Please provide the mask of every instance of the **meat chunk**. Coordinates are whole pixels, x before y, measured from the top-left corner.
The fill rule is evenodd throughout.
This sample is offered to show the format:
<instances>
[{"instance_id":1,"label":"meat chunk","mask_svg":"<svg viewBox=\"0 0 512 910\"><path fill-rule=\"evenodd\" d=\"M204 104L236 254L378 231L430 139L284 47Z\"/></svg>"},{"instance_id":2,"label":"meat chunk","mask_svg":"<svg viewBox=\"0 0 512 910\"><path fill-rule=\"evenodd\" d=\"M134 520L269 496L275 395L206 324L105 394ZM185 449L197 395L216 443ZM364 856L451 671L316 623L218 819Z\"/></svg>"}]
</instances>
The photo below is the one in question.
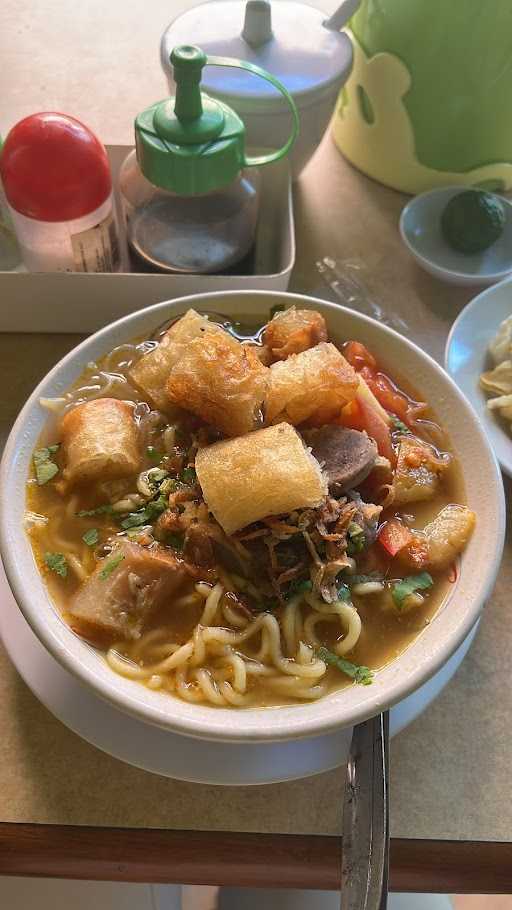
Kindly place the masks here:
<instances>
[{"instance_id":1,"label":"meat chunk","mask_svg":"<svg viewBox=\"0 0 512 910\"><path fill-rule=\"evenodd\" d=\"M173 366L186 350L188 345L192 340L209 333L222 332L221 327L208 321L206 317L190 309L183 317L173 324L163 336L157 346L142 357L130 371L130 378L134 383L160 410L169 411L170 402L165 390L166 382Z\"/></svg>"},{"instance_id":2,"label":"meat chunk","mask_svg":"<svg viewBox=\"0 0 512 910\"><path fill-rule=\"evenodd\" d=\"M265 405L266 423L274 423L285 420L297 426L307 421L312 425L320 426L338 417L343 406L353 399L356 394L359 383L358 376L335 346L329 343L322 343L299 354L292 354L284 361L277 362L270 367L270 382Z\"/></svg>"},{"instance_id":3,"label":"meat chunk","mask_svg":"<svg viewBox=\"0 0 512 910\"><path fill-rule=\"evenodd\" d=\"M394 504L401 505L406 503L426 500L433 497L438 490L440 478L450 465L451 457L447 454L441 456L427 443L412 436L404 436L400 442L396 470L393 483Z\"/></svg>"},{"instance_id":4,"label":"meat chunk","mask_svg":"<svg viewBox=\"0 0 512 910\"><path fill-rule=\"evenodd\" d=\"M327 478L330 492L337 495L347 490L355 487L365 479L371 471L377 456L377 445L366 433L335 425L326 425L308 434L307 440L311 446L313 454L319 462Z\"/></svg>"},{"instance_id":5,"label":"meat chunk","mask_svg":"<svg viewBox=\"0 0 512 910\"><path fill-rule=\"evenodd\" d=\"M256 428L268 383L269 369L262 364L251 347L242 344L225 332L207 334L190 342L186 350L170 372L166 387L170 401L195 414L227 436L239 436Z\"/></svg>"},{"instance_id":6,"label":"meat chunk","mask_svg":"<svg viewBox=\"0 0 512 910\"><path fill-rule=\"evenodd\" d=\"M421 534L415 534L413 542L399 552L399 559L410 567L417 569L431 569L436 570L448 567L453 561L465 548L474 529L476 518L475 513L465 506L455 504L451 504L444 507L432 522L426 525Z\"/></svg>"},{"instance_id":7,"label":"meat chunk","mask_svg":"<svg viewBox=\"0 0 512 910\"><path fill-rule=\"evenodd\" d=\"M61 429L65 467L63 477L68 485L100 479L106 481L136 473L140 470L141 460L138 431L134 420L132 407L126 402L110 398L98 398L78 405L64 415L61 422Z\"/></svg>"},{"instance_id":8,"label":"meat chunk","mask_svg":"<svg viewBox=\"0 0 512 910\"><path fill-rule=\"evenodd\" d=\"M293 306L276 314L266 327L263 334L264 344L270 349L273 360L284 360L291 354L297 354L328 340L327 328L323 316L314 310L298 310Z\"/></svg>"},{"instance_id":9,"label":"meat chunk","mask_svg":"<svg viewBox=\"0 0 512 910\"><path fill-rule=\"evenodd\" d=\"M184 564L160 547L145 548L136 543L121 539L109 556L104 559L95 571L82 585L72 600L69 612L72 619L86 629L99 631L121 639L138 639L150 614L169 601L187 576Z\"/></svg>"},{"instance_id":10,"label":"meat chunk","mask_svg":"<svg viewBox=\"0 0 512 910\"><path fill-rule=\"evenodd\" d=\"M185 534L184 549L184 554L187 559L195 565L213 569L216 563L214 545L215 541L207 525L197 523L190 525Z\"/></svg>"}]
</instances>

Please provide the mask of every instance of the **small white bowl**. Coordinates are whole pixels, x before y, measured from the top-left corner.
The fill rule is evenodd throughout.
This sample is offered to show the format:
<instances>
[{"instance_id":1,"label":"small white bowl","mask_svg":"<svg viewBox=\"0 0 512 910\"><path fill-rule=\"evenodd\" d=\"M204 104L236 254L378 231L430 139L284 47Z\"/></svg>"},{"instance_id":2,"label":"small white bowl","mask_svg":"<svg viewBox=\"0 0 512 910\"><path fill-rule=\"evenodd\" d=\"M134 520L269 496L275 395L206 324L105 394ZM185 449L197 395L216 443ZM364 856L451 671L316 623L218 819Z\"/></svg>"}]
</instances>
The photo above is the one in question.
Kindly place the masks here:
<instances>
[{"instance_id":1,"label":"small white bowl","mask_svg":"<svg viewBox=\"0 0 512 910\"><path fill-rule=\"evenodd\" d=\"M462 311L454 323L448 338L445 351L445 367L474 407L503 470L508 476L512 477L512 437L506 432L503 422L485 406L489 398L479 384L479 378L482 372L493 367L488 350L489 343L496 334L502 321L512 314L512 277L484 291L474 298Z\"/></svg>"},{"instance_id":2,"label":"small white bowl","mask_svg":"<svg viewBox=\"0 0 512 910\"><path fill-rule=\"evenodd\" d=\"M412 256L425 271L448 283L465 286L469 285L488 286L500 281L512 272L512 204L505 198L499 197L505 209L506 219L504 229L498 240L482 253L470 254L459 253L451 248L444 239L441 231L440 220L442 212L450 199L465 190L464 186L453 186L440 188L420 194L412 199L401 212L399 227L402 239Z\"/></svg>"},{"instance_id":3,"label":"small white bowl","mask_svg":"<svg viewBox=\"0 0 512 910\"><path fill-rule=\"evenodd\" d=\"M389 328L357 312L310 297L261 291L197 294L152 306L127 316L87 338L56 365L32 393L10 433L0 468L0 546L6 574L19 607L42 644L62 665L103 698L129 714L175 732L209 740L239 742L266 742L314 737L359 722L396 704L422 685L442 667L468 635L492 589L501 560L505 523L503 487L497 462L478 419L457 386L438 364L411 342ZM57 397L75 381L87 365L123 342L152 333L158 326L192 308L264 322L272 306L283 302L321 311L335 340L357 338L374 352L385 371L412 378L419 391L434 405L440 420L448 429L465 478L468 504L477 514L477 528L461 560L460 571L441 610L404 652L377 673L372 686L354 686L332 693L318 702L274 708L227 709L188 703L119 676L110 669L102 654L73 633L57 611L37 567L24 526L26 484L33 450L49 416L40 404L40 397Z\"/></svg>"}]
</instances>

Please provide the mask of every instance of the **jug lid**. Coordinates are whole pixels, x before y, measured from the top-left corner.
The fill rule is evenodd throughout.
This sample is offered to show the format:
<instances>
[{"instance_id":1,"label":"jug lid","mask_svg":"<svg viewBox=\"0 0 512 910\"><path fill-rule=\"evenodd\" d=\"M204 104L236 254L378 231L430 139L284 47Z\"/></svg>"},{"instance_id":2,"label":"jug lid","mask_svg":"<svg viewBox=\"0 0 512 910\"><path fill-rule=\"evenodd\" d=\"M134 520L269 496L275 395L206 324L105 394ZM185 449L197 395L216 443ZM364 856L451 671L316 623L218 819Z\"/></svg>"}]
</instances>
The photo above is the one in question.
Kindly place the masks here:
<instances>
[{"instance_id":1,"label":"jug lid","mask_svg":"<svg viewBox=\"0 0 512 910\"><path fill-rule=\"evenodd\" d=\"M271 6L268 0L210 0L185 12L174 20L163 34L161 42L161 59L164 70L169 71L169 53L174 45L192 39L208 53L236 57L255 63L275 75L286 87L295 99L326 87L346 72L352 58L351 42L346 34L326 27L324 14L319 10L295 0L281 0ZM219 72L213 69L208 71L203 82L204 89L222 95L253 101L264 100L271 104L282 104L278 93L271 85L251 79L242 71Z\"/></svg>"}]
</instances>

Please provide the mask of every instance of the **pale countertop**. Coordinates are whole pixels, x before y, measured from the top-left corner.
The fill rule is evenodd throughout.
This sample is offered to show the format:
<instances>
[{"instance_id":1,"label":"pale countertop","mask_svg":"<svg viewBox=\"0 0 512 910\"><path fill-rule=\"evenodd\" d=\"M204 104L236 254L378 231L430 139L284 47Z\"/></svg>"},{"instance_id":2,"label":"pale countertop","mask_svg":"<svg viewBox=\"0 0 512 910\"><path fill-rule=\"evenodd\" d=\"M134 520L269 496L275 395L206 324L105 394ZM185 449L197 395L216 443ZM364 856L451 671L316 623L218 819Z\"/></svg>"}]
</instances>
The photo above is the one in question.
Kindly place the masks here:
<instances>
[{"instance_id":1,"label":"pale countertop","mask_svg":"<svg viewBox=\"0 0 512 910\"><path fill-rule=\"evenodd\" d=\"M294 783L252 788L217 788L165 780L120 763L88 745L54 719L30 693L0 649L0 821L327 834L339 831L342 777L338 771ZM510 535L500 575L470 653L450 685L424 715L393 741L391 752L391 829L394 837L477 840L511 840L512 806L509 795L512 761L512 689L509 672L512 634L509 609L512 580ZM190 2L92 2L71 6L63 0L34 3L4 0L0 14L0 56L4 70L0 130L4 133L18 118L38 109L60 109L83 118L107 143L130 143L133 114L165 93L158 58L158 40L164 25ZM406 334L441 361L446 335L455 316L473 292L443 285L418 270L400 245L396 222L405 198L363 177L346 164L328 139L294 190L298 259L289 289L333 298L314 264L326 256L361 281L371 305L379 305L386 316L404 319ZM0 402L0 433L4 440L19 408L40 377L79 339L75 335L4 335L0 337L3 391ZM336 4L321 3L327 12Z\"/></svg>"}]
</instances>

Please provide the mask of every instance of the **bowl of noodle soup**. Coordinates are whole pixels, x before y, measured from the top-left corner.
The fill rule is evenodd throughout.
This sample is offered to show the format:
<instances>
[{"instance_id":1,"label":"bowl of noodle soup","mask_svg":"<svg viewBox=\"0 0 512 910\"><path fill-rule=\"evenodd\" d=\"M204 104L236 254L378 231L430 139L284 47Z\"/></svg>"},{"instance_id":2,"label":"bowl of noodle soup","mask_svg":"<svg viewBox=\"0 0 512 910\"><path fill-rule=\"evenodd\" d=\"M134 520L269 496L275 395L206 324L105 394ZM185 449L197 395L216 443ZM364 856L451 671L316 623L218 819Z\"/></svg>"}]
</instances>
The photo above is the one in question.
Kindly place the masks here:
<instances>
[{"instance_id":1,"label":"bowl of noodle soup","mask_svg":"<svg viewBox=\"0 0 512 910\"><path fill-rule=\"evenodd\" d=\"M50 653L86 685L122 711L172 731L204 739L239 742L274 741L315 736L362 721L405 698L441 668L472 629L493 586L501 558L504 533L503 488L495 459L472 408L445 372L417 346L381 324L351 310L300 295L259 292L219 292L164 302L127 316L85 340L54 367L30 396L11 431L2 462L0 541L6 574L17 602L30 626ZM425 443L435 455L435 482L451 458L451 476L436 507L464 509L476 519L475 532L466 535L463 552L436 574L418 548L406 523L427 526L435 505L411 503L398 514L396 505L370 513L359 495L359 479L341 498L327 493L324 459L313 458L326 415L317 421L293 415L299 399L284 399L281 386L265 407L274 417L255 429L239 408L234 417L220 404L214 436L203 425L195 384L200 368L187 360L226 342L215 333L186 344L174 372L174 404L195 409L194 420L177 427L186 444L176 440L176 421L154 417L162 412L129 384L140 362L162 342L162 330L187 313L206 314L223 330L234 321L238 345L242 325L257 332L282 305L320 314L328 328L328 340L310 344L321 357L335 356L353 338L377 359L380 376L391 375L410 404L419 396L434 408L422 418L425 433L436 423L450 431L445 445ZM179 522L190 510L215 526L214 545L221 549L231 541L242 559L265 551L271 561L301 534L300 553L312 556L306 578L295 565L283 569L273 590L233 565L232 553L220 569L185 573L183 562L201 565L205 538L184 536ZM82 405L94 404L99 418L114 427L126 482L106 474L86 499L74 484L73 471L83 485L90 462L84 462L90 432ZM141 579L159 593L160 603L149 624L119 613L115 633L97 613L104 597L125 584L139 603ZM126 420L126 402L144 440L144 469L133 486L133 434ZM392 427L394 450L416 458L418 440L398 417ZM390 573L389 561L396 529L408 539L409 562ZM335 590L323 553L336 545L343 522L346 529ZM265 489L251 458L261 466L272 455L287 472ZM373 464L386 471L378 423ZM371 524L383 547L374 542L366 556L361 543ZM255 363L250 395L256 395L263 372ZM61 433L67 464L55 478L62 454L55 453ZM283 384L288 360L282 358L275 373ZM168 605L173 604L173 630L169 632ZM91 576L94 582L86 596L80 593ZM352 381L349 370L343 377L346 392ZM388 605L400 604L400 621ZM195 469L182 452L194 453ZM321 487L323 513L317 513ZM248 483L253 495L243 498Z\"/></svg>"}]
</instances>

